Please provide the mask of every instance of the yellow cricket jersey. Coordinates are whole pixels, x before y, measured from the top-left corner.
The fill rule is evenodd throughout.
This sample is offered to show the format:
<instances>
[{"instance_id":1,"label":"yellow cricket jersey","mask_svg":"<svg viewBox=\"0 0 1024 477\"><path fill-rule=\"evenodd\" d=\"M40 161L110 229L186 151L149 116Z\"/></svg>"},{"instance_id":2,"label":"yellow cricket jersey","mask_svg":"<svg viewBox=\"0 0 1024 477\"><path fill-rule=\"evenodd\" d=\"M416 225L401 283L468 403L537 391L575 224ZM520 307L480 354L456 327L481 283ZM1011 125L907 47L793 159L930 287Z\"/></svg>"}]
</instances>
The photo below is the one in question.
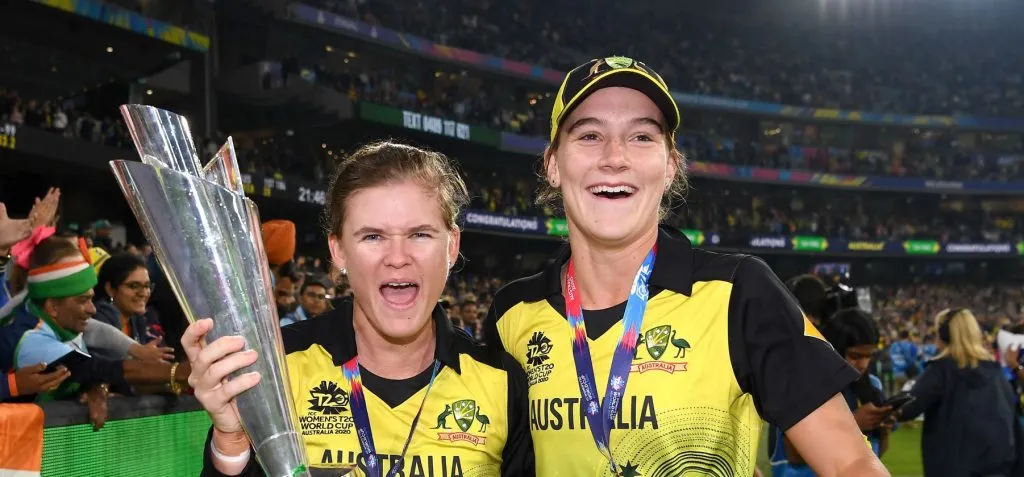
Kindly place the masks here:
<instances>
[{"instance_id":1,"label":"yellow cricket jersey","mask_svg":"<svg viewBox=\"0 0 1024 477\"><path fill-rule=\"evenodd\" d=\"M701 476L724 477L752 475L758 450L762 417L786 430L857 379L858 373L839 357L804 316L796 302L763 261L751 256L722 254L693 249L683 234L664 228L659 233L656 262L649 283L650 295L623 400L611 431L610 448L623 476L667 477ZM551 266L540 274L510 283L496 294L486 325L487 341L504 347L526 371L529 384L529 420L536 452L538 476L611 476L607 461L597 448L584 413L572 351L572 331L565 316L560 273L570 254L565 246ZM622 334L625 302L606 310L583 311L597 385L603 394L614 350Z\"/></svg>"},{"instance_id":2,"label":"yellow cricket jersey","mask_svg":"<svg viewBox=\"0 0 1024 477\"><path fill-rule=\"evenodd\" d=\"M439 306L434 312L437 335L436 358L442 365L428 394L402 466L399 457L412 423L426 392L433 366L416 377L401 381L388 380L361 369L362 381L377 458L385 475L395 466L402 467L395 477L475 477L532 476L534 467L526 404L525 376L520 368L500 350L485 348L460 331L455 330ZM328 314L282 327L282 331L292 395L297 411L296 429L303 437L313 475L336 475L366 476L365 461L357 438L349 400L350 386L343 376L341 366L357 354L352 320L353 302L349 298ZM252 458L243 475L263 475ZM218 475L207 460L203 475ZM353 465L352 473L338 472Z\"/></svg>"}]
</instances>

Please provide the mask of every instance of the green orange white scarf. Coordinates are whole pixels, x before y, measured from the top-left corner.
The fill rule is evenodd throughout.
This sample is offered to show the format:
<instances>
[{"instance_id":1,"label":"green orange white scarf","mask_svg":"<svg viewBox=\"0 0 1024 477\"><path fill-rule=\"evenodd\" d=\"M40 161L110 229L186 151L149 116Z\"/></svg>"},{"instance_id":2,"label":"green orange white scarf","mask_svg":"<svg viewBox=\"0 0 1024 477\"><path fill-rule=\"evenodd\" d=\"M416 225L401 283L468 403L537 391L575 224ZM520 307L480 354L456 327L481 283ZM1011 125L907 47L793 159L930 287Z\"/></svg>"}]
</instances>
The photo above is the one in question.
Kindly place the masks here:
<instances>
[{"instance_id":1,"label":"green orange white scarf","mask_svg":"<svg viewBox=\"0 0 1024 477\"><path fill-rule=\"evenodd\" d=\"M94 269L85 259L75 261L65 262L48 265L29 270L27 280L28 296L39 303L48 298L65 298L80 295L92 289L98 282L97 275Z\"/></svg>"}]
</instances>

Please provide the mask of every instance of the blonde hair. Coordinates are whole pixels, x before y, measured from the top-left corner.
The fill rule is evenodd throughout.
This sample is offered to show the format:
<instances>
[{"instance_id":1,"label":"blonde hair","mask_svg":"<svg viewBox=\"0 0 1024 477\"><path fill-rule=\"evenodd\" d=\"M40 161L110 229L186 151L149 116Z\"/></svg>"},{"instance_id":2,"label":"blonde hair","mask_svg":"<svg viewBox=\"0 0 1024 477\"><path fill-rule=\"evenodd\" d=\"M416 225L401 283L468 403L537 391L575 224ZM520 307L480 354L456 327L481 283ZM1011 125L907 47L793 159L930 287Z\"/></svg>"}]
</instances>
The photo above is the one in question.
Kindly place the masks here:
<instances>
[{"instance_id":1,"label":"blonde hair","mask_svg":"<svg viewBox=\"0 0 1024 477\"><path fill-rule=\"evenodd\" d=\"M976 368L981 361L994 361L993 356L983 343L983 335L980 327L973 313L967 309L946 309L939 312L936 316L936 326L937 334L946 346L936 358L952 357L959 368Z\"/></svg>"},{"instance_id":2,"label":"blonde hair","mask_svg":"<svg viewBox=\"0 0 1024 477\"><path fill-rule=\"evenodd\" d=\"M689 188L688 178L686 172L686 159L684 155L678 148L674 140L674 135L671 131L663 130L669 154L669 160L674 162L676 167L675 176L663 194L658 217L659 221L664 219L674 204L684 198ZM547 176L547 168L553 155L557 151L562 134L560 133L542 154L540 163L541 167L539 174L539 186L535 203L543 207L549 207L556 211L563 211L561 191L551 185Z\"/></svg>"},{"instance_id":3,"label":"blonde hair","mask_svg":"<svg viewBox=\"0 0 1024 477\"><path fill-rule=\"evenodd\" d=\"M348 197L359 190L407 180L415 181L438 196L442 216L449 230L456 230L456 219L469 201L467 187L449 159L441 153L390 141L380 141L363 146L341 161L335 169L330 184L323 216L324 227L327 235L340 234Z\"/></svg>"}]
</instances>

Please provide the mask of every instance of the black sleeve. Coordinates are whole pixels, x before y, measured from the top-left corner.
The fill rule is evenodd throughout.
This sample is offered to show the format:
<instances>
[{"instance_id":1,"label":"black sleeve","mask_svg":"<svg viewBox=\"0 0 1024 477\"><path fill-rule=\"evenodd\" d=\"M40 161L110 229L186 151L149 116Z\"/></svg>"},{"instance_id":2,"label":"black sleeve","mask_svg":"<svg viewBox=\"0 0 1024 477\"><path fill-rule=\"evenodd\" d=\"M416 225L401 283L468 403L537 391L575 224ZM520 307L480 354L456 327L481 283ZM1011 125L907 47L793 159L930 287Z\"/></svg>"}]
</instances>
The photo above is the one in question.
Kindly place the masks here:
<instances>
[{"instance_id":1,"label":"black sleeve","mask_svg":"<svg viewBox=\"0 0 1024 477\"><path fill-rule=\"evenodd\" d=\"M213 466L212 459L211 445L213 429L211 425L204 447L203 467L199 477L230 477L220 472ZM255 457L255 452L250 445L250 457L248 462L240 474L236 475L240 477L263 477L266 475L258 464Z\"/></svg>"},{"instance_id":2,"label":"black sleeve","mask_svg":"<svg viewBox=\"0 0 1024 477\"><path fill-rule=\"evenodd\" d=\"M746 257L739 262L733 274L729 311L729 343L732 365L737 379L743 391L752 394L757 410L764 419L786 431L837 394L859 377L859 373L834 351L832 347L804 315L797 302L764 261L754 257Z\"/></svg>"},{"instance_id":3,"label":"black sleeve","mask_svg":"<svg viewBox=\"0 0 1024 477\"><path fill-rule=\"evenodd\" d=\"M935 405L939 403L945 391L945 364L941 359L931 363L915 381L909 393L916 398L902 407L899 411L899 417L901 421L911 420Z\"/></svg>"},{"instance_id":4,"label":"black sleeve","mask_svg":"<svg viewBox=\"0 0 1024 477\"><path fill-rule=\"evenodd\" d=\"M502 455L502 469L501 476L506 477L532 477L536 475L535 466L535 459L529 422L528 386L526 374L515 359L502 350L498 350L503 357L502 364L508 375L508 437Z\"/></svg>"},{"instance_id":5,"label":"black sleeve","mask_svg":"<svg viewBox=\"0 0 1024 477\"><path fill-rule=\"evenodd\" d=\"M485 317L483 325L483 333L484 343L488 346L500 351L504 353L505 347L501 340L497 327L498 316L496 312L496 307L493 303L489 308Z\"/></svg>"},{"instance_id":6,"label":"black sleeve","mask_svg":"<svg viewBox=\"0 0 1024 477\"><path fill-rule=\"evenodd\" d=\"M130 387L124 379L123 361L107 359L95 355L88 359L69 366L70 375L69 380L80 384L84 390L102 383L106 383L114 390L122 393Z\"/></svg>"}]
</instances>

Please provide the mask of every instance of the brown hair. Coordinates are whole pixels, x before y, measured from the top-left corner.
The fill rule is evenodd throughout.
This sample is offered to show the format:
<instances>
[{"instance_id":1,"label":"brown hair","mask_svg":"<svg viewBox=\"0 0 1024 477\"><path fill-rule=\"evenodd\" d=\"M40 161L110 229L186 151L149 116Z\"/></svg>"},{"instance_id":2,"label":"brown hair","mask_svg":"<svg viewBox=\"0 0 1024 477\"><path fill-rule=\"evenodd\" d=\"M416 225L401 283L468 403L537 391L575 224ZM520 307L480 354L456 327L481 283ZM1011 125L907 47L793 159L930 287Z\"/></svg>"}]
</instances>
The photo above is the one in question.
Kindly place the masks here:
<instances>
[{"instance_id":1,"label":"brown hair","mask_svg":"<svg viewBox=\"0 0 1024 477\"><path fill-rule=\"evenodd\" d=\"M658 215L659 221L665 218L675 202L683 200L690 187L686 173L686 159L683 153L679 150L674 141L674 135L662 125L669 154L669 159L676 162L676 174L663 195ZM541 170L539 174L539 187L535 203L543 207L549 207L558 211L563 211L561 191L549 183L547 175L547 167L553 154L557 151L562 134L560 133L550 145L545 150L541 157Z\"/></svg>"},{"instance_id":2,"label":"brown hair","mask_svg":"<svg viewBox=\"0 0 1024 477\"><path fill-rule=\"evenodd\" d=\"M29 265L30 269L53 264L67 257L82 256L81 250L66 237L56 235L47 238L40 242L33 250L29 258ZM27 271L18 266L9 267L8 274L9 287L12 294L20 293L26 287Z\"/></svg>"},{"instance_id":3,"label":"brown hair","mask_svg":"<svg viewBox=\"0 0 1024 477\"><path fill-rule=\"evenodd\" d=\"M447 227L453 231L457 226L455 219L470 200L466 185L448 158L440 153L390 141L380 141L363 146L342 160L336 167L331 180L323 220L327 236L340 233L344 219L346 199L357 191L385 184L413 180L438 195L442 215Z\"/></svg>"},{"instance_id":4,"label":"brown hair","mask_svg":"<svg viewBox=\"0 0 1024 477\"><path fill-rule=\"evenodd\" d=\"M67 237L57 236L52 236L40 242L33 250L29 258L29 268L32 269L48 265L52 265L65 258L76 256L85 258L82 254L82 250Z\"/></svg>"}]
</instances>

